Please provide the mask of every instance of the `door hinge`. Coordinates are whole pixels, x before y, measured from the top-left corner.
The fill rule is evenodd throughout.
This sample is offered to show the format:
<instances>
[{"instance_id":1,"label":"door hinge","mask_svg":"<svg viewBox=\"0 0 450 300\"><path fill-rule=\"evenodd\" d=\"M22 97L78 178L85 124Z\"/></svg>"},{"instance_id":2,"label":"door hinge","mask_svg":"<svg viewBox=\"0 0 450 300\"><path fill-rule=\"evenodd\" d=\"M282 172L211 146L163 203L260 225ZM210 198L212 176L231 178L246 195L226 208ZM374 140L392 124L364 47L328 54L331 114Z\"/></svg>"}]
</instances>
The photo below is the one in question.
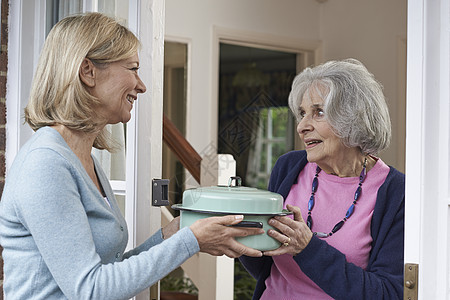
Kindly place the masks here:
<instances>
[{"instance_id":1,"label":"door hinge","mask_svg":"<svg viewBox=\"0 0 450 300\"><path fill-rule=\"evenodd\" d=\"M405 264L404 275L404 300L417 300L418 298L418 271L419 265L417 264L407 263Z\"/></svg>"}]
</instances>

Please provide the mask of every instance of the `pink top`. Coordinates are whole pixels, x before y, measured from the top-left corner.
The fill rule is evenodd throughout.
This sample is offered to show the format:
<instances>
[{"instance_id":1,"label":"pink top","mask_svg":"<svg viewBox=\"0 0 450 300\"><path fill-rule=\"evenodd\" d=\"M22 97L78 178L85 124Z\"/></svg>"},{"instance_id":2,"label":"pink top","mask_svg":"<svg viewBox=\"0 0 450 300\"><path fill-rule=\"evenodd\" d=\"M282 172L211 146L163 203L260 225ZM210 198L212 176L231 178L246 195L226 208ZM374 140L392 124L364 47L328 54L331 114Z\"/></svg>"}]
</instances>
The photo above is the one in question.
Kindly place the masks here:
<instances>
[{"instance_id":1,"label":"pink top","mask_svg":"<svg viewBox=\"0 0 450 300\"><path fill-rule=\"evenodd\" d=\"M385 180L389 172L389 167L379 158L374 167L368 172L365 180L362 185L362 193L355 207L353 215L347 220L342 228L330 237L324 238L327 243L346 255L347 261L365 269L368 263L372 240L370 227L378 190ZM312 210L312 216L313 222L312 231L329 233L336 224L343 219L353 200L354 194L359 182L359 177L352 177L340 178L321 171L318 179L319 183L315 198L315 205ZM271 274L266 280L266 289L261 298L262 300L275 299L285 300L290 299L332 299L304 274L290 254L273 257L274 263L271 269ZM311 193L312 181L315 175L316 163L307 163L304 169L300 172L297 183L292 186L285 203L300 207L303 218L306 222L308 210L308 203Z\"/></svg>"}]
</instances>

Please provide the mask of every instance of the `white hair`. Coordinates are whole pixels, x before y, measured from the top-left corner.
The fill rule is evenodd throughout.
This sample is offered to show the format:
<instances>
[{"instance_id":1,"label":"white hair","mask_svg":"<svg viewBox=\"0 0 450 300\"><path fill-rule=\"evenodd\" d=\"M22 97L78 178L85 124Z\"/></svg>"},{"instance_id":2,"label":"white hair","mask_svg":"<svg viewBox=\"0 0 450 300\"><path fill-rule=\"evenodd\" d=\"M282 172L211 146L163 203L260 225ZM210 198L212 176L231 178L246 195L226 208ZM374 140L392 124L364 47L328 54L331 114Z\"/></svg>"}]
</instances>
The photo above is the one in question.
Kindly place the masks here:
<instances>
[{"instance_id":1,"label":"white hair","mask_svg":"<svg viewBox=\"0 0 450 300\"><path fill-rule=\"evenodd\" d=\"M347 147L359 147L364 154L376 154L385 149L389 146L391 135L391 124L388 109L382 89L382 86L366 68L362 63L355 59L347 59L340 61L330 61L312 68L307 68L297 75L294 79L289 97L289 106L299 121L299 108L302 102L304 94L311 88L321 90L323 95L325 117L335 133ZM323 93L324 87L327 92Z\"/></svg>"}]
</instances>

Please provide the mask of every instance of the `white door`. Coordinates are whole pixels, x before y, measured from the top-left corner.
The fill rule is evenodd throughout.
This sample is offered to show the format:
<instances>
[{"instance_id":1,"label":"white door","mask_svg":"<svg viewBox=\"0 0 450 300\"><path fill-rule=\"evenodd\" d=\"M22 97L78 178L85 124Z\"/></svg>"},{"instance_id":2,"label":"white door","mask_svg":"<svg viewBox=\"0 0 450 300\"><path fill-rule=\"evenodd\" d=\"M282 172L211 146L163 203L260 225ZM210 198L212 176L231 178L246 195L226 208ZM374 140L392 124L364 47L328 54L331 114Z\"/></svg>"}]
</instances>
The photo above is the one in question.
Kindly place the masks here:
<instances>
[{"instance_id":1,"label":"white door","mask_svg":"<svg viewBox=\"0 0 450 300\"><path fill-rule=\"evenodd\" d=\"M450 37L450 0L409 0L408 6L407 103L406 164L406 199L405 222L405 263L418 264L418 299L450 299L449 269L450 213L449 141L450 133L449 125L450 57L449 45Z\"/></svg>"}]
</instances>

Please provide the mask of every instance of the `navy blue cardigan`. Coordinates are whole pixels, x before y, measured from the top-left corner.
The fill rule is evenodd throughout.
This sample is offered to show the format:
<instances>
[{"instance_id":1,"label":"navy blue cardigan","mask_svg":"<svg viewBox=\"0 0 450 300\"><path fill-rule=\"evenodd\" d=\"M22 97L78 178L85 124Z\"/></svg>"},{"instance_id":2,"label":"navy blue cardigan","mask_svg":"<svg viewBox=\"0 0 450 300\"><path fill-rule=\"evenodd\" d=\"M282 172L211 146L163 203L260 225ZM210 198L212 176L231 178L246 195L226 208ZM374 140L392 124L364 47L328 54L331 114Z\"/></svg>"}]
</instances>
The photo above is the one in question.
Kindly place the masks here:
<instances>
[{"instance_id":1,"label":"navy blue cardigan","mask_svg":"<svg viewBox=\"0 0 450 300\"><path fill-rule=\"evenodd\" d=\"M322 240L314 236L305 249L293 258L304 273L329 295L335 299L403 299L404 218L405 175L391 167L385 181L379 189L371 224L371 234L373 241L368 264L366 270L346 261L345 255ZM269 190L281 194L285 200L292 186L297 181L299 173L303 169L307 162L305 151L292 151L280 157L273 168L269 184ZM271 257L256 258L243 256L239 259L247 270L257 281L253 299L259 299L265 289L265 281L269 275L273 261Z\"/></svg>"}]
</instances>

